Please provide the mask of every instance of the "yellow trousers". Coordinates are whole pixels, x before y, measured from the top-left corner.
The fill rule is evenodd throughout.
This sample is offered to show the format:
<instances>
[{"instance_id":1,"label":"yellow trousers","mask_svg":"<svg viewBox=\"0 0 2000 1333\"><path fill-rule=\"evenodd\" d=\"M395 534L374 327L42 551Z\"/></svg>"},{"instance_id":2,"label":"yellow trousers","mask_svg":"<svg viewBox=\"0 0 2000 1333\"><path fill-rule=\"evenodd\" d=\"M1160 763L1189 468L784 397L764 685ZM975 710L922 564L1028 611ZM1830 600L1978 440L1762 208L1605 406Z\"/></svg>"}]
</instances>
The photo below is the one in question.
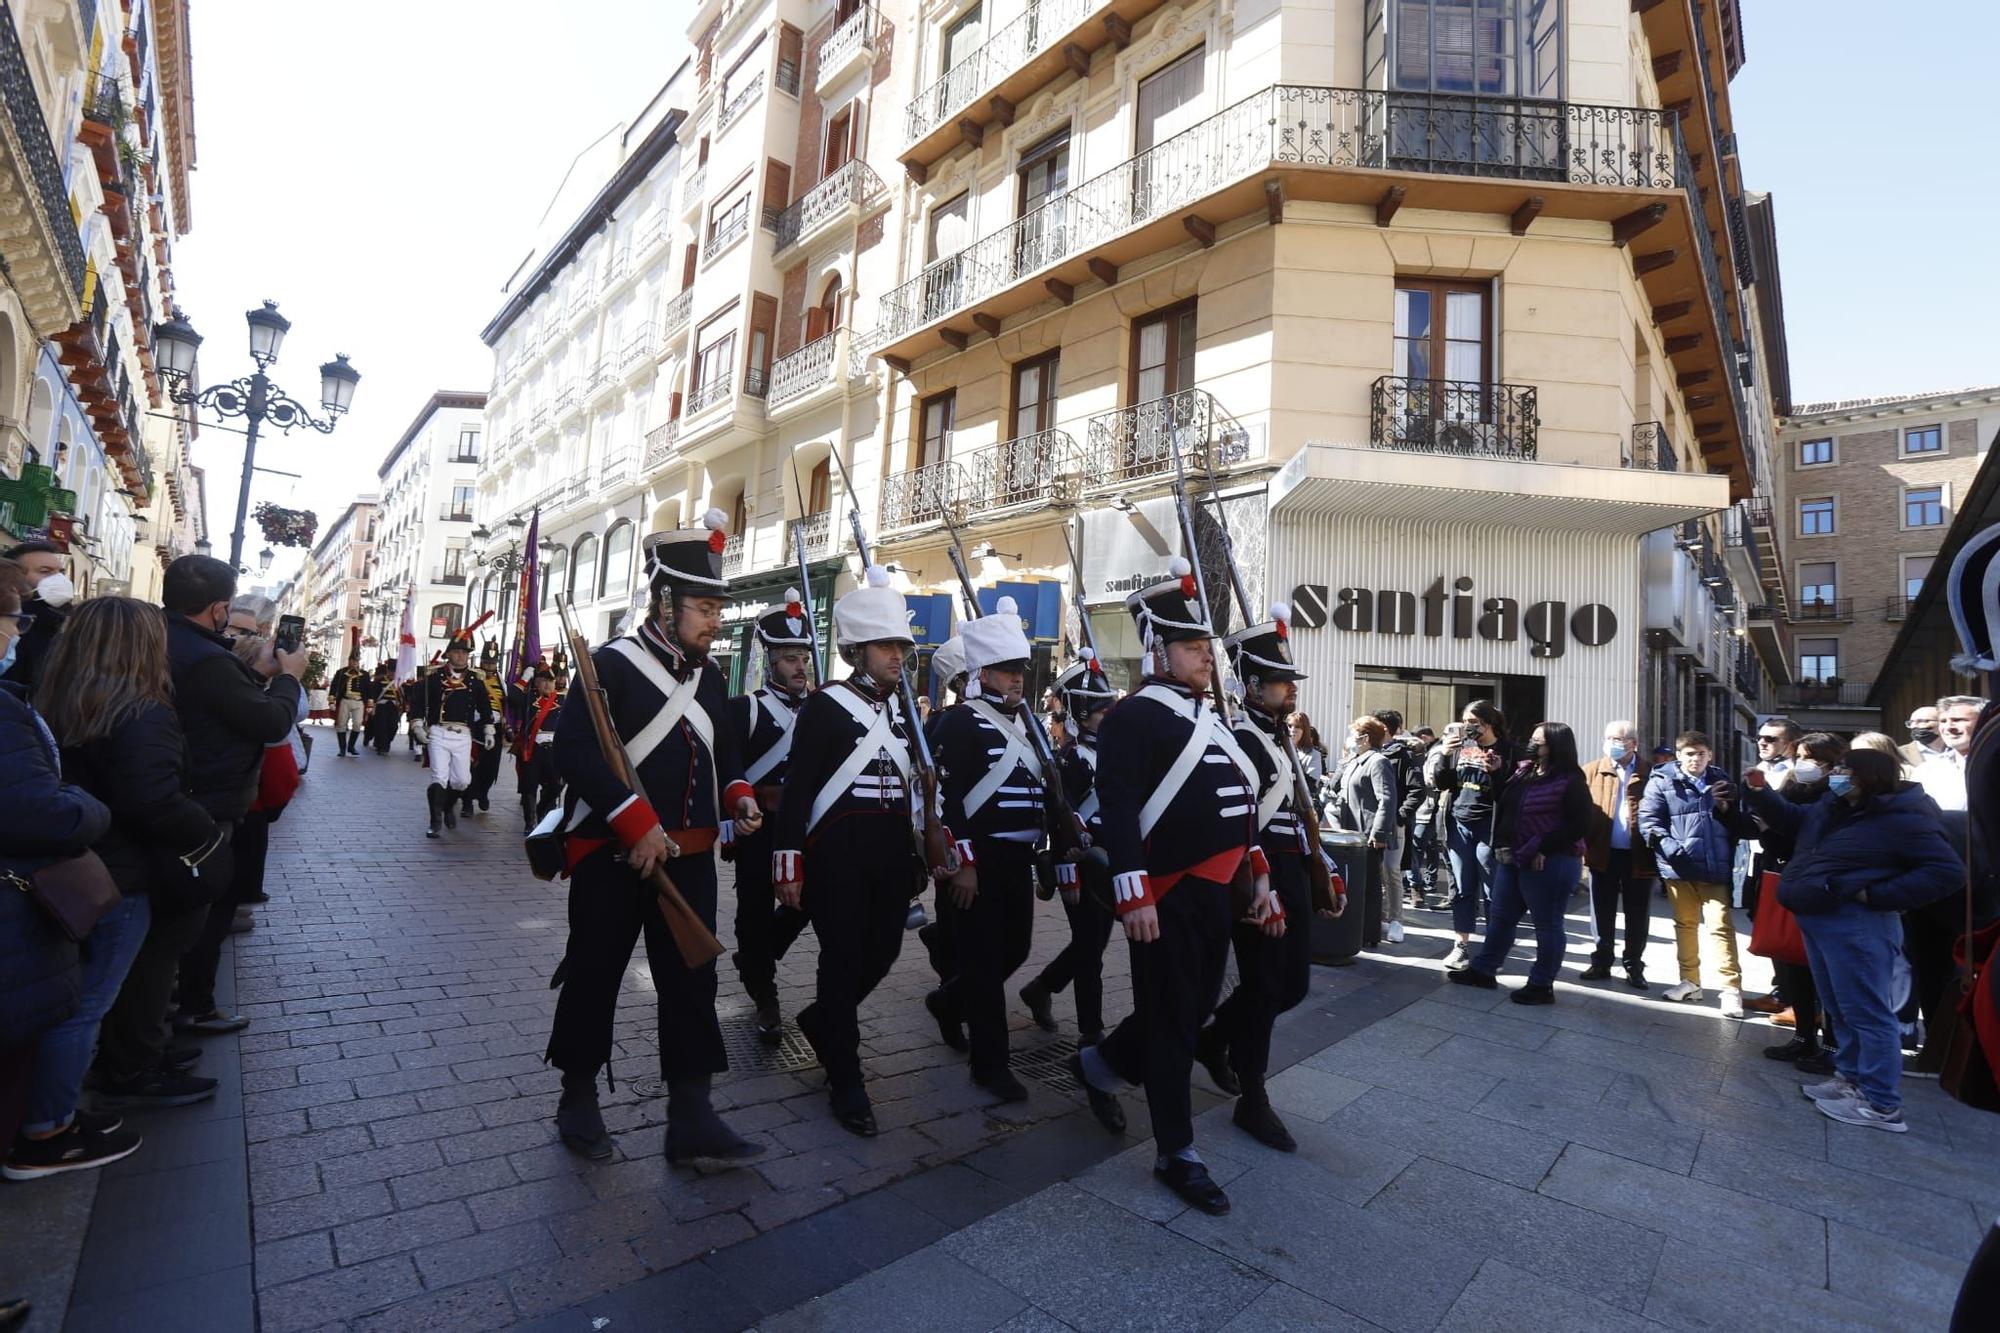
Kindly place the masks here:
<instances>
[{"instance_id":1,"label":"yellow trousers","mask_svg":"<svg viewBox=\"0 0 2000 1333\"><path fill-rule=\"evenodd\" d=\"M1741 990L1742 976L1735 933L1731 917L1731 896L1727 885L1670 879L1665 884L1674 917L1678 967L1681 980L1700 987L1701 983L1700 932L1705 928L1719 954L1719 969L1723 988Z\"/></svg>"}]
</instances>

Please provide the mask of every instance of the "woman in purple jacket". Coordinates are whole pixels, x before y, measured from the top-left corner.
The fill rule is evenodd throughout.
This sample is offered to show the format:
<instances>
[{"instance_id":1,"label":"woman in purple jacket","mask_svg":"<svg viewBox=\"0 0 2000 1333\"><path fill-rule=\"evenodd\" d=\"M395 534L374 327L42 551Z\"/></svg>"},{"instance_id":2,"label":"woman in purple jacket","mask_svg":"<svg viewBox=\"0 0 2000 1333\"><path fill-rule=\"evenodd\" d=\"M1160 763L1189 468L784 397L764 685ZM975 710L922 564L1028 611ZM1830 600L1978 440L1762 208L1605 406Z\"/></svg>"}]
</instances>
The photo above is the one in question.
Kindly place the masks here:
<instances>
[{"instance_id":1,"label":"woman in purple jacket","mask_svg":"<svg viewBox=\"0 0 2000 1333\"><path fill-rule=\"evenodd\" d=\"M1482 949L1466 969L1446 973L1453 983L1490 989L1516 938L1518 922L1525 911L1533 918L1538 952L1526 983L1510 997L1517 1004L1550 1004L1554 999L1553 985L1566 947L1564 911L1580 880L1584 841L1595 806L1581 768L1574 733L1563 723L1545 722L1535 728L1527 748L1527 756L1500 793L1495 839L1496 864L1491 893L1490 917Z\"/></svg>"}]
</instances>

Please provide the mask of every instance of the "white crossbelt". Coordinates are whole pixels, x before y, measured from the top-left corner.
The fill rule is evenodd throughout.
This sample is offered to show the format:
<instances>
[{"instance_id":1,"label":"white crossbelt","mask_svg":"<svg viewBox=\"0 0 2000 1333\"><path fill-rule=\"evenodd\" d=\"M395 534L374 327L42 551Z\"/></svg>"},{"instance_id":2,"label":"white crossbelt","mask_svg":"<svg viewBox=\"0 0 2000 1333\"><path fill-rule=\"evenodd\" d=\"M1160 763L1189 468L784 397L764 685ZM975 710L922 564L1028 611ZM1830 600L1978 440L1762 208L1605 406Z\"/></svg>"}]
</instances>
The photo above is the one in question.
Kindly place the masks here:
<instances>
[{"instance_id":1,"label":"white crossbelt","mask_svg":"<svg viewBox=\"0 0 2000 1333\"><path fill-rule=\"evenodd\" d=\"M1221 749L1243 777L1246 792L1256 790L1255 769L1212 711L1204 707L1198 699L1188 698L1159 685L1146 685L1131 697L1150 697L1191 720L1194 724L1190 737L1162 780L1141 809L1139 822L1141 838L1147 838L1197 767L1211 742Z\"/></svg>"},{"instance_id":2,"label":"white crossbelt","mask_svg":"<svg viewBox=\"0 0 2000 1333\"><path fill-rule=\"evenodd\" d=\"M1076 817L1087 826L1098 817L1100 799L1095 778L1097 766L1097 754L1095 748L1079 745L1076 750L1079 756L1092 772L1093 778L1088 794L1075 808Z\"/></svg>"},{"instance_id":3,"label":"white crossbelt","mask_svg":"<svg viewBox=\"0 0 2000 1333\"><path fill-rule=\"evenodd\" d=\"M861 701L850 688L828 688L825 693L841 705L866 730L845 759L816 794L807 822L807 832L811 831L835 803L877 759L878 754L885 752L900 774L906 791L910 773L909 759L894 731L890 709L886 704L878 710Z\"/></svg>"},{"instance_id":4,"label":"white crossbelt","mask_svg":"<svg viewBox=\"0 0 2000 1333\"><path fill-rule=\"evenodd\" d=\"M1274 741L1260 728L1253 723L1247 723L1239 731L1247 731L1254 735L1274 765L1277 776L1270 789L1261 796L1258 803L1257 826L1260 831L1270 828L1290 794L1289 761Z\"/></svg>"},{"instance_id":5,"label":"white crossbelt","mask_svg":"<svg viewBox=\"0 0 2000 1333\"><path fill-rule=\"evenodd\" d=\"M789 707L770 707L764 704L759 691L749 696L751 711L750 732L755 732L759 712L769 713L782 734L774 744L747 767L744 779L754 786L789 756L798 711Z\"/></svg>"},{"instance_id":6,"label":"white crossbelt","mask_svg":"<svg viewBox=\"0 0 2000 1333\"><path fill-rule=\"evenodd\" d=\"M1023 724L1019 716L1009 718L983 699L967 700L967 705L1002 734L1004 750L965 796L963 803L968 819L975 817L1013 775L1016 765L1025 765L1031 774L1039 774L1039 761L1027 744Z\"/></svg>"}]
</instances>

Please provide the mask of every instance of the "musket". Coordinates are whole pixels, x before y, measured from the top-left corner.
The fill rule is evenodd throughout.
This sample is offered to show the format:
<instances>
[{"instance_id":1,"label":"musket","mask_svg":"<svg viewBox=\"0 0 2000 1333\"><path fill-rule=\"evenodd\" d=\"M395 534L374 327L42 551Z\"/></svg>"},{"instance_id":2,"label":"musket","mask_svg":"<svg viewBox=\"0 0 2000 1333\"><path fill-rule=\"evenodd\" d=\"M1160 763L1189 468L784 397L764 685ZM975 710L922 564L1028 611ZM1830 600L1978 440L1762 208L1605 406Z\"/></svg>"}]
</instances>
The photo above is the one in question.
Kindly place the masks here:
<instances>
[{"instance_id":1,"label":"musket","mask_svg":"<svg viewBox=\"0 0 2000 1333\"><path fill-rule=\"evenodd\" d=\"M1081 560L1081 536L1073 538L1069 526L1065 523L1063 530L1066 549L1071 564L1072 578L1076 593L1080 647L1090 650L1092 660L1100 664L1094 669L1101 671L1101 658L1098 654L1088 614L1083 604L1083 572ZM1082 522L1082 515L1080 510L1075 520L1080 530Z\"/></svg>"},{"instance_id":2,"label":"musket","mask_svg":"<svg viewBox=\"0 0 2000 1333\"><path fill-rule=\"evenodd\" d=\"M1186 556L1195 582L1198 604L1210 628L1210 640L1214 661L1211 677L1211 693L1217 713L1232 731L1235 717L1221 680L1227 657L1221 643L1221 628L1216 623L1198 551L1191 504L1187 496L1185 470L1178 437L1180 428L1169 428L1168 439L1176 473L1172 486Z\"/></svg>"},{"instance_id":3,"label":"musket","mask_svg":"<svg viewBox=\"0 0 2000 1333\"><path fill-rule=\"evenodd\" d=\"M810 656L815 688L826 684L826 674L820 655L815 608L813 603L803 527L806 497L799 479L796 456L791 459L794 481L800 504L801 521L793 526L795 557L798 568L800 595L811 641Z\"/></svg>"},{"instance_id":4,"label":"musket","mask_svg":"<svg viewBox=\"0 0 2000 1333\"><path fill-rule=\"evenodd\" d=\"M1288 726L1281 720L1276 729L1291 773L1294 811L1302 827L1309 849L1305 859L1307 878L1315 911L1337 916L1341 909L1332 887L1332 871L1321 840L1321 828L1311 790ZM1246 589L1234 552L1233 538L1228 530L1223 502L1211 473L1210 496L1215 509L1225 563L1235 600L1247 628L1251 621Z\"/></svg>"},{"instance_id":5,"label":"musket","mask_svg":"<svg viewBox=\"0 0 2000 1333\"><path fill-rule=\"evenodd\" d=\"M559 595L555 600L564 635L568 641L601 755L614 776L643 801L647 800L637 772L610 718L607 697L598 677L588 645L573 622L570 599ZM724 952L723 946L678 890L662 865L656 864L642 879L654 891L662 915L686 967L697 970Z\"/></svg>"},{"instance_id":6,"label":"musket","mask_svg":"<svg viewBox=\"0 0 2000 1333\"><path fill-rule=\"evenodd\" d=\"M930 871L946 875L956 874L961 864L950 833L942 822L938 773L923 726L907 671L898 677L899 695L908 732L911 754L918 771L918 785L923 804L923 829L916 850ZM849 505L849 524L865 571L872 563L857 496L836 444L828 452L840 474Z\"/></svg>"},{"instance_id":7,"label":"musket","mask_svg":"<svg viewBox=\"0 0 2000 1333\"><path fill-rule=\"evenodd\" d=\"M1031 704L1023 700L1027 715L1023 729L1042 775L1051 852L1060 860L1075 861L1088 846L1080 824L1068 802L1053 752ZM982 614L964 557L961 542L947 504L940 510L949 538L948 555L959 581L967 619L978 619Z\"/></svg>"}]
</instances>

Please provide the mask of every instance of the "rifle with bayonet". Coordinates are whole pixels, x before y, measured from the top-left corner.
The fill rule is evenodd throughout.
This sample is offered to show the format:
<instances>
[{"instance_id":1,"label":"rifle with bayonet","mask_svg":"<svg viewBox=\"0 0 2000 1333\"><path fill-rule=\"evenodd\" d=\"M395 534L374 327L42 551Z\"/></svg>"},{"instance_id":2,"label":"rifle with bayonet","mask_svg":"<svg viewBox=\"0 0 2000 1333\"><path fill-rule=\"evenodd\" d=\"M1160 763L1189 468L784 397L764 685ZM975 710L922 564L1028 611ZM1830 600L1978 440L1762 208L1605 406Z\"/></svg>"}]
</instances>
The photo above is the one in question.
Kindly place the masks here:
<instances>
[{"instance_id":1,"label":"rifle with bayonet","mask_svg":"<svg viewBox=\"0 0 2000 1333\"><path fill-rule=\"evenodd\" d=\"M920 837L913 828L916 851L934 878L950 877L960 869L960 861L950 833L942 822L938 773L916 704L915 694L907 671L898 676L899 693L913 761L917 767L919 794L922 800L923 829ZM872 561L856 494L836 443L829 453L840 474L849 503L849 523L865 573Z\"/></svg>"},{"instance_id":2,"label":"rifle with bayonet","mask_svg":"<svg viewBox=\"0 0 2000 1333\"><path fill-rule=\"evenodd\" d=\"M800 506L801 521L793 525L795 556L798 571L800 595L811 641L810 658L815 689L826 684L825 668L821 660L815 607L812 598L809 564L806 551L803 519L807 516L805 493L799 479L796 456L792 460L792 469Z\"/></svg>"}]
</instances>

